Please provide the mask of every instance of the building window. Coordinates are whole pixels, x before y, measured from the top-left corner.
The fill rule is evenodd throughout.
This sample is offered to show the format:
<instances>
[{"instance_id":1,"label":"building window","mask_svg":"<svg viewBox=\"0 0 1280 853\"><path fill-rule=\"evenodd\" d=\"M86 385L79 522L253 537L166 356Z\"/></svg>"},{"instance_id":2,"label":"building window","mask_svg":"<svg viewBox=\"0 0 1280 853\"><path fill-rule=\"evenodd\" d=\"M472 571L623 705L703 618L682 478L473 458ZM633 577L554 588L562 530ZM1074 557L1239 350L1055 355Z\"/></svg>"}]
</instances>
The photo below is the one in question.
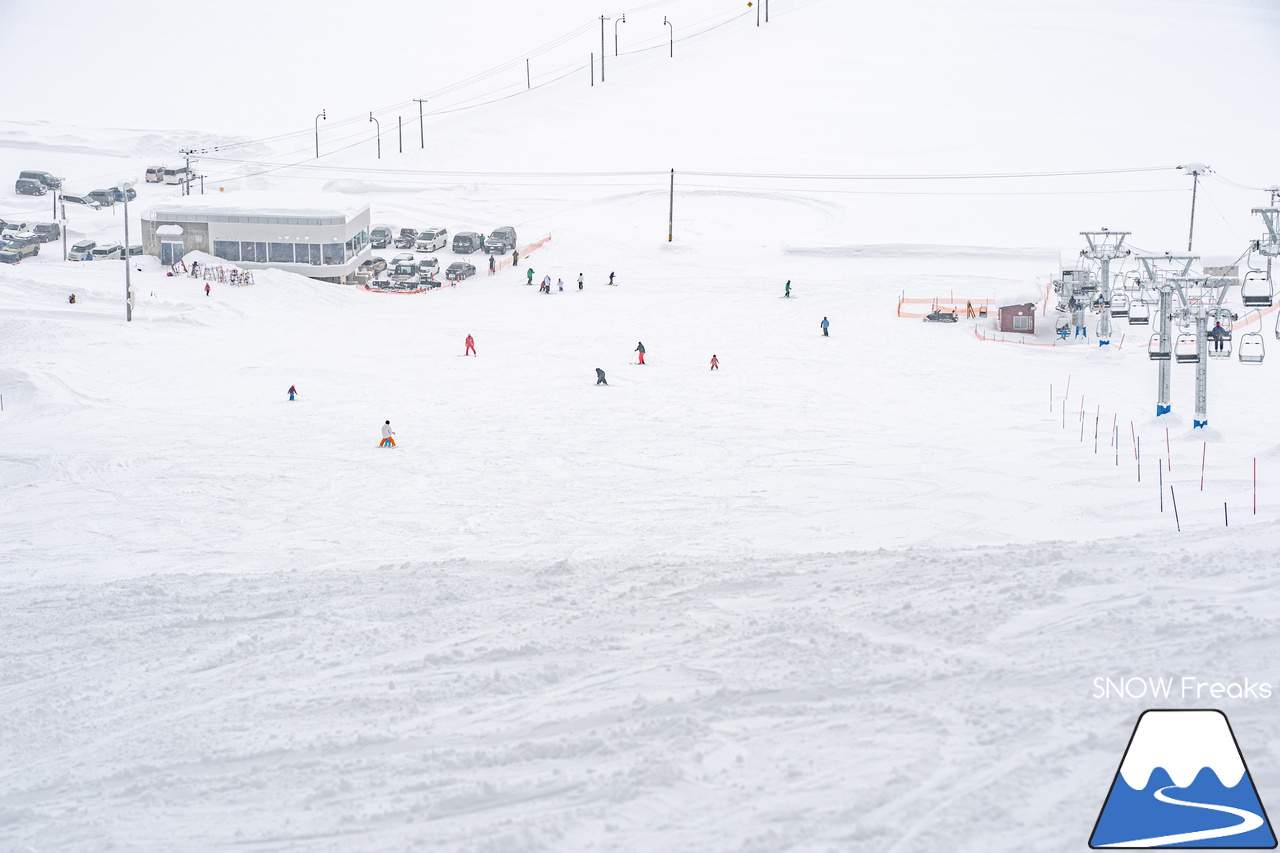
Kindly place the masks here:
<instances>
[{"instance_id":1,"label":"building window","mask_svg":"<svg viewBox=\"0 0 1280 853\"><path fill-rule=\"evenodd\" d=\"M213 243L213 254L217 257L224 260L232 262L236 262L240 261L240 244L236 241L227 241L215 240Z\"/></svg>"},{"instance_id":2,"label":"building window","mask_svg":"<svg viewBox=\"0 0 1280 853\"><path fill-rule=\"evenodd\" d=\"M336 243L332 243L323 245L323 263L326 265L334 265L344 263L344 248L342 244Z\"/></svg>"},{"instance_id":3,"label":"building window","mask_svg":"<svg viewBox=\"0 0 1280 853\"><path fill-rule=\"evenodd\" d=\"M161 260L162 264L167 265L175 264L182 260L183 254L183 243L174 241L161 241Z\"/></svg>"},{"instance_id":4,"label":"building window","mask_svg":"<svg viewBox=\"0 0 1280 853\"><path fill-rule=\"evenodd\" d=\"M1032 327L1032 318L1029 316L1013 316L1013 331L1031 331Z\"/></svg>"},{"instance_id":5,"label":"building window","mask_svg":"<svg viewBox=\"0 0 1280 853\"><path fill-rule=\"evenodd\" d=\"M267 242L258 242L240 241L240 261L245 262L255 262L264 263L268 261Z\"/></svg>"},{"instance_id":6,"label":"building window","mask_svg":"<svg viewBox=\"0 0 1280 853\"><path fill-rule=\"evenodd\" d=\"M295 253L293 244L289 243L271 243L269 246L269 253L270 261L274 263L294 263Z\"/></svg>"},{"instance_id":7,"label":"building window","mask_svg":"<svg viewBox=\"0 0 1280 853\"><path fill-rule=\"evenodd\" d=\"M294 246L295 252L296 263L303 264L316 265L320 264L320 244L298 244Z\"/></svg>"}]
</instances>

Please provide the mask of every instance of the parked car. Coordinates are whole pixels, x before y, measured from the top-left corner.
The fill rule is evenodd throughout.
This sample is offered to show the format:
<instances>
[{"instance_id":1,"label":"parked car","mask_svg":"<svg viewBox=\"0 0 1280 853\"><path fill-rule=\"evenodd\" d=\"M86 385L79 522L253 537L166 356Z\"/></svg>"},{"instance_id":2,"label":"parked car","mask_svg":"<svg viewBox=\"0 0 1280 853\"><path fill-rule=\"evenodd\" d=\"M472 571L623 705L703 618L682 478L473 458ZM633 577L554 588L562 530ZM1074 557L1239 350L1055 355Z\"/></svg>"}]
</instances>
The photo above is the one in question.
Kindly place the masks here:
<instances>
[{"instance_id":1,"label":"parked car","mask_svg":"<svg viewBox=\"0 0 1280 853\"><path fill-rule=\"evenodd\" d=\"M420 251L435 251L442 250L448 246L449 238L447 228L428 228L418 233L416 248Z\"/></svg>"},{"instance_id":2,"label":"parked car","mask_svg":"<svg viewBox=\"0 0 1280 853\"><path fill-rule=\"evenodd\" d=\"M398 263L393 267L388 279L392 282L404 285L417 285L420 280L417 270L416 264L411 261Z\"/></svg>"},{"instance_id":3,"label":"parked car","mask_svg":"<svg viewBox=\"0 0 1280 853\"><path fill-rule=\"evenodd\" d=\"M429 257L419 261L417 265L419 274L423 278L430 278L438 275L440 270L437 258L433 257Z\"/></svg>"},{"instance_id":4,"label":"parked car","mask_svg":"<svg viewBox=\"0 0 1280 853\"><path fill-rule=\"evenodd\" d=\"M0 235L14 234L27 232L31 230L26 222L5 221L0 227Z\"/></svg>"},{"instance_id":5,"label":"parked car","mask_svg":"<svg viewBox=\"0 0 1280 853\"><path fill-rule=\"evenodd\" d=\"M376 277L378 273L388 268L387 261L381 257L373 256L360 264L358 271L371 277Z\"/></svg>"},{"instance_id":6,"label":"parked car","mask_svg":"<svg viewBox=\"0 0 1280 853\"><path fill-rule=\"evenodd\" d=\"M372 228L370 232L370 243L373 248L384 249L388 247L392 242L394 238L394 231L392 226L383 225L379 225Z\"/></svg>"},{"instance_id":7,"label":"parked car","mask_svg":"<svg viewBox=\"0 0 1280 853\"><path fill-rule=\"evenodd\" d=\"M395 255L389 263L390 268L402 263L415 263L415 256L411 253L403 253Z\"/></svg>"},{"instance_id":8,"label":"parked car","mask_svg":"<svg viewBox=\"0 0 1280 853\"><path fill-rule=\"evenodd\" d=\"M107 190L114 202L124 202L126 193L115 187L113 187ZM135 200L137 196L136 190L131 187L127 190L127 197L129 201Z\"/></svg>"},{"instance_id":9,"label":"parked car","mask_svg":"<svg viewBox=\"0 0 1280 853\"><path fill-rule=\"evenodd\" d=\"M402 228L399 233L394 242L394 248L412 249L415 245L418 233L416 229L412 228Z\"/></svg>"},{"instance_id":10,"label":"parked car","mask_svg":"<svg viewBox=\"0 0 1280 853\"><path fill-rule=\"evenodd\" d=\"M145 181L149 183L159 183L163 181L165 166L153 166L147 168L145 175Z\"/></svg>"},{"instance_id":11,"label":"parked car","mask_svg":"<svg viewBox=\"0 0 1280 853\"><path fill-rule=\"evenodd\" d=\"M59 223L36 223L31 229L33 234L43 243L53 242L61 239L61 228Z\"/></svg>"},{"instance_id":12,"label":"parked car","mask_svg":"<svg viewBox=\"0 0 1280 853\"><path fill-rule=\"evenodd\" d=\"M445 275L446 279L455 281L459 281L475 275L476 269L472 264L466 262L458 261L452 263L447 269Z\"/></svg>"},{"instance_id":13,"label":"parked car","mask_svg":"<svg viewBox=\"0 0 1280 853\"><path fill-rule=\"evenodd\" d=\"M88 241L79 242L71 246L68 255L69 259L73 261L83 261L92 260L92 255L93 249L97 246L96 241Z\"/></svg>"},{"instance_id":14,"label":"parked car","mask_svg":"<svg viewBox=\"0 0 1280 853\"><path fill-rule=\"evenodd\" d=\"M38 255L41 243L31 232L13 235L7 235L2 244L3 249L16 252L23 258Z\"/></svg>"},{"instance_id":15,"label":"parked car","mask_svg":"<svg viewBox=\"0 0 1280 853\"><path fill-rule=\"evenodd\" d=\"M99 189L88 192L87 197L98 203L99 207L108 207L112 206L116 203L115 192L113 189Z\"/></svg>"},{"instance_id":16,"label":"parked car","mask_svg":"<svg viewBox=\"0 0 1280 853\"><path fill-rule=\"evenodd\" d=\"M142 244L130 244L126 249L126 256L139 256L144 253Z\"/></svg>"},{"instance_id":17,"label":"parked car","mask_svg":"<svg viewBox=\"0 0 1280 853\"><path fill-rule=\"evenodd\" d=\"M454 253L467 254L480 250L483 246L483 239L480 234L473 232L460 232L454 235L452 243L452 250Z\"/></svg>"},{"instance_id":18,"label":"parked car","mask_svg":"<svg viewBox=\"0 0 1280 853\"><path fill-rule=\"evenodd\" d=\"M173 185L178 185L189 182L192 177L191 172L185 167L170 168L166 166L163 170L162 183Z\"/></svg>"},{"instance_id":19,"label":"parked car","mask_svg":"<svg viewBox=\"0 0 1280 853\"><path fill-rule=\"evenodd\" d=\"M50 172L34 170L26 170L19 173L19 179L33 180L42 184L48 189L61 189L63 182L63 178L55 177Z\"/></svg>"},{"instance_id":20,"label":"parked car","mask_svg":"<svg viewBox=\"0 0 1280 853\"><path fill-rule=\"evenodd\" d=\"M91 251L91 260L97 261L107 259L122 259L124 256L124 251L122 245L113 243L97 246Z\"/></svg>"},{"instance_id":21,"label":"parked car","mask_svg":"<svg viewBox=\"0 0 1280 853\"><path fill-rule=\"evenodd\" d=\"M6 248L0 244L0 263L16 264L21 262L23 256L17 251Z\"/></svg>"},{"instance_id":22,"label":"parked car","mask_svg":"<svg viewBox=\"0 0 1280 853\"><path fill-rule=\"evenodd\" d=\"M19 178L15 183L15 193L22 195L43 195L47 193L48 189L43 183L31 179Z\"/></svg>"},{"instance_id":23,"label":"parked car","mask_svg":"<svg viewBox=\"0 0 1280 853\"><path fill-rule=\"evenodd\" d=\"M86 196L82 195L67 193L62 193L61 198L64 202L84 205L93 209L98 209L102 206L98 202Z\"/></svg>"},{"instance_id":24,"label":"parked car","mask_svg":"<svg viewBox=\"0 0 1280 853\"><path fill-rule=\"evenodd\" d=\"M484 241L483 248L487 254L506 254L515 249L517 244L516 230L510 226L504 226L495 229Z\"/></svg>"}]
</instances>

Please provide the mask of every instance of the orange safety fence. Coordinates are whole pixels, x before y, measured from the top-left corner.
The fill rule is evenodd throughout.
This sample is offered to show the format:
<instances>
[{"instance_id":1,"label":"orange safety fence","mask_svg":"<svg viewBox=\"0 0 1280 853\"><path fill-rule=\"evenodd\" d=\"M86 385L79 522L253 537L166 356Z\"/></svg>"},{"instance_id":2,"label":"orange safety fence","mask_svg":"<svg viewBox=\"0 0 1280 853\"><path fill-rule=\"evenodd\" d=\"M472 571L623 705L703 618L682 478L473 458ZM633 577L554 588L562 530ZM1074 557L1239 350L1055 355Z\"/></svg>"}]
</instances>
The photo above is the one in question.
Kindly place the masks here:
<instances>
[{"instance_id":1,"label":"orange safety fence","mask_svg":"<svg viewBox=\"0 0 1280 853\"><path fill-rule=\"evenodd\" d=\"M994 299L964 299L912 298L900 297L897 307L897 316L903 318L921 318L925 317L934 310L946 310L954 312L963 317L968 317L968 310L971 306L974 317L980 316L984 309L989 314L994 307ZM920 312L904 310L904 306L914 306L917 305L929 305L929 311Z\"/></svg>"},{"instance_id":2,"label":"orange safety fence","mask_svg":"<svg viewBox=\"0 0 1280 853\"><path fill-rule=\"evenodd\" d=\"M518 251L522 259L547 243L552 239L552 235L549 233L540 239ZM497 263L495 267L495 272L512 266L513 262L513 258L509 255L507 258Z\"/></svg>"}]
</instances>

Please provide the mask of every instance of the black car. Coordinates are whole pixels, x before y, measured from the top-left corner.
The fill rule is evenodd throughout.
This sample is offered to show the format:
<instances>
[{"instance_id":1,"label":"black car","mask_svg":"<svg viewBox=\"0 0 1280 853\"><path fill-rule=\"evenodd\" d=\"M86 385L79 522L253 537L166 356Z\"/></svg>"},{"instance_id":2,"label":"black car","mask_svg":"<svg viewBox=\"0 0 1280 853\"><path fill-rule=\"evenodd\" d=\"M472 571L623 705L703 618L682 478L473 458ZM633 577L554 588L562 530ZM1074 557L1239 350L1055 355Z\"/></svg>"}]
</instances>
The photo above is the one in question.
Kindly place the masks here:
<instances>
[{"instance_id":1,"label":"black car","mask_svg":"<svg viewBox=\"0 0 1280 853\"><path fill-rule=\"evenodd\" d=\"M15 184L15 191L17 194L32 195L43 195L47 193L48 189L43 183L31 179L19 178Z\"/></svg>"},{"instance_id":2,"label":"black car","mask_svg":"<svg viewBox=\"0 0 1280 853\"><path fill-rule=\"evenodd\" d=\"M474 265L466 262L459 261L451 263L445 273L445 278L454 281L459 281L475 275L476 271Z\"/></svg>"},{"instance_id":3,"label":"black car","mask_svg":"<svg viewBox=\"0 0 1280 853\"><path fill-rule=\"evenodd\" d=\"M504 226L495 229L483 242L483 250L488 254L506 254L516 248L517 240L515 229L510 226Z\"/></svg>"}]
</instances>

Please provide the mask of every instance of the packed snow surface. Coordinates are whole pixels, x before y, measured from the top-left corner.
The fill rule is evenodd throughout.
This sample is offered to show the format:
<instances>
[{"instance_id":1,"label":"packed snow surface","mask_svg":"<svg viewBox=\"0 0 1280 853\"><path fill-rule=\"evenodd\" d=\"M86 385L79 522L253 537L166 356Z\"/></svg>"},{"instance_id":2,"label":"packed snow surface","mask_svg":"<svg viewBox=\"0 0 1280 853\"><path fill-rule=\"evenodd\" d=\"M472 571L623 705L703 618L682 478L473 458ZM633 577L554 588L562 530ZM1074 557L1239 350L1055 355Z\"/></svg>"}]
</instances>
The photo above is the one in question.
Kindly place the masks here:
<instances>
[{"instance_id":1,"label":"packed snow surface","mask_svg":"<svg viewBox=\"0 0 1280 853\"><path fill-rule=\"evenodd\" d=\"M629 11L605 80L588 86L602 11L581 4L387 5L374 17L346 6L227 3L194 27L186 4L132 18L99 4L54 0L7 9L0 56L13 77L45 64L49 32L130 38L129 48L0 94L0 175L48 168L76 192L115 184L194 147L207 195L179 201L177 188L140 183L128 217L172 203L240 205L252 193L321 193L324 206L372 205L373 222L456 231L517 227L524 258L490 278L484 256L435 255L475 263L481 275L426 294L379 293L260 270L248 288L168 273L151 257L130 260L134 319L126 323L123 262L63 263L58 242L0 276L0 851L681 851L895 853L1083 850L1138 715L1148 707L1221 708L1228 716L1264 805L1280 791L1280 702L1227 690L1138 692L1160 676L1218 685L1276 681L1280 452L1275 433L1277 362L1209 361L1208 429L1192 429L1194 367L1174 364L1173 414L1155 419L1156 368L1145 347L1152 328L1117 323L1111 346L1054 339L1049 279L1084 246L1077 233L1109 225L1145 251L1186 251L1190 180L1173 166L1204 160L1194 241L1205 262L1232 264L1258 236L1280 120L1258 95L1275 75L1280 17L1271 3L773 3L767 26L744 4L658 2ZM924 324L901 299L1035 304L1036 335L1000 334L994 316ZM125 242L119 208L68 211L68 241ZM0 219L45 222L54 199L5 193ZM1235 290L1227 304L1273 347L1278 311L1246 313ZM527 268L552 280L551 295L524 284ZM117 114L123 79L142 108ZM420 142L415 97L429 97ZM399 446L377 446L387 419ZM930 178L1025 172L1039 177Z\"/></svg>"}]
</instances>

